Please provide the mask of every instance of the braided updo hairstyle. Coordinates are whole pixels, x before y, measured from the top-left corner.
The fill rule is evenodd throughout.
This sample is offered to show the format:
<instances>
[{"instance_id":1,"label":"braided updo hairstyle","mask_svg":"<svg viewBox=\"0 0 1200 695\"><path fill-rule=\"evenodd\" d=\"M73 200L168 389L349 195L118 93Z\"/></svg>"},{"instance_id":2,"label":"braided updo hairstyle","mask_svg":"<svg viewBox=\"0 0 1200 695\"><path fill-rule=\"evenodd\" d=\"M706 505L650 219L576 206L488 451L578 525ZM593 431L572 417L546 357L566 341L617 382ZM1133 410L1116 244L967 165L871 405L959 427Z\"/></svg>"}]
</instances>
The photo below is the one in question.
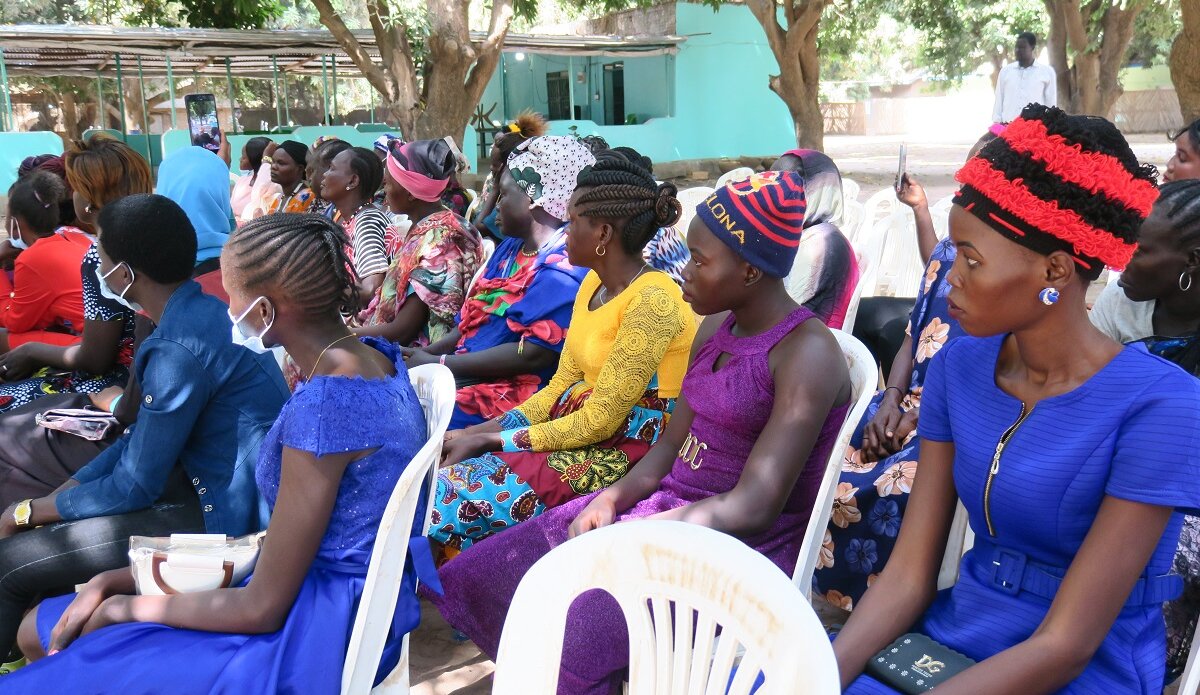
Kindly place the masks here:
<instances>
[{"instance_id":1,"label":"braided updo hairstyle","mask_svg":"<svg viewBox=\"0 0 1200 695\"><path fill-rule=\"evenodd\" d=\"M623 151L607 150L600 152L594 165L580 173L577 180L577 189L585 189L576 200L581 216L602 218L615 221L620 231L620 242L625 251L633 255L640 254L659 229L675 224L681 217L682 207L676 197L677 189L672 183L658 183L651 172L650 160L627 147Z\"/></svg>"},{"instance_id":2,"label":"braided updo hairstyle","mask_svg":"<svg viewBox=\"0 0 1200 695\"><path fill-rule=\"evenodd\" d=\"M243 275L247 291L252 292L265 288L276 287L309 316L318 316L337 311L354 312L358 310L356 280L347 251L348 239L341 226L321 215L306 213L280 213L257 218L234 232L225 246L232 252L235 265Z\"/></svg>"}]
</instances>

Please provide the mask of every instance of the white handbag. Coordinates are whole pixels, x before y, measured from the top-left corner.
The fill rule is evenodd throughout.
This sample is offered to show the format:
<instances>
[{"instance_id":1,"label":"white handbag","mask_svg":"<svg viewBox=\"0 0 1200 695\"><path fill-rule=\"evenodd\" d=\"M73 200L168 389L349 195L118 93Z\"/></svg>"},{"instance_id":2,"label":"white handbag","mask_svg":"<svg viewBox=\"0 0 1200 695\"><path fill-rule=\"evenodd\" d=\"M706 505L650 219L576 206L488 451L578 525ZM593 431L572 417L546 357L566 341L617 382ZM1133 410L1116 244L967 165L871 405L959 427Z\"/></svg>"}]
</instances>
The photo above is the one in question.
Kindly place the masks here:
<instances>
[{"instance_id":1,"label":"white handbag","mask_svg":"<svg viewBox=\"0 0 1200 695\"><path fill-rule=\"evenodd\" d=\"M162 595L192 593L234 586L244 580L254 569L265 532L231 539L221 534L172 534L169 538L136 536L131 537L129 554L138 595Z\"/></svg>"}]
</instances>

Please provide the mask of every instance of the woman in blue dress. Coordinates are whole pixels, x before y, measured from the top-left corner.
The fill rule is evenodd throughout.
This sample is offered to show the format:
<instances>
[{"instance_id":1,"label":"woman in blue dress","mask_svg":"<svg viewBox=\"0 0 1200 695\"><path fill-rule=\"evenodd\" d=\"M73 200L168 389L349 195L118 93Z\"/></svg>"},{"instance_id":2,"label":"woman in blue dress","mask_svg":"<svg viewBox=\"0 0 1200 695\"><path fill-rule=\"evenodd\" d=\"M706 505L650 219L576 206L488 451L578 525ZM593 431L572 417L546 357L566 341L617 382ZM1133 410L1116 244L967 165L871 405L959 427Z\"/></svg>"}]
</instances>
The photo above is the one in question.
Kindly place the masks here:
<instances>
[{"instance_id":1,"label":"woman in blue dress","mask_svg":"<svg viewBox=\"0 0 1200 695\"><path fill-rule=\"evenodd\" d=\"M951 214L951 234L959 253L948 276L950 312L968 334L943 348L931 363L925 383L920 421L921 468L892 558L860 602L834 644L843 686L852 694L896 692L863 672L878 653L906 632L917 632L977 662L937 686L940 693L1160 693L1163 687L1165 640L1161 606L1180 592L1182 580L1169 572L1184 511L1200 507L1200 457L1194 440L1200 430L1200 382L1139 345L1124 347L1092 328L1085 311L1085 290L1105 266L1123 267L1133 253L1137 231L1157 195L1154 168L1140 165L1115 126L1103 119L1069 115L1053 107L1030 104L1019 119L957 174L961 187ZM958 584L938 594L937 575L958 499L967 509L976 544L962 559Z\"/></svg>"},{"instance_id":2,"label":"woman in blue dress","mask_svg":"<svg viewBox=\"0 0 1200 695\"><path fill-rule=\"evenodd\" d=\"M135 596L129 569L102 574L73 596L44 602L22 625L21 642L27 656L50 655L4 678L5 691L92 693L337 693L348 641L378 526L395 482L426 439L426 422L397 349L370 337L357 342L338 314L353 291L344 233L334 224L316 215L282 214L258 218L233 234L222 255L223 282L231 298L234 340L257 352L282 344L309 378L294 392L263 444L256 477L273 513L255 572L240 587L166 596ZM419 622L412 567L406 573L380 669L385 676L397 662L402 637ZM373 416L359 417L366 406Z\"/></svg>"}]
</instances>

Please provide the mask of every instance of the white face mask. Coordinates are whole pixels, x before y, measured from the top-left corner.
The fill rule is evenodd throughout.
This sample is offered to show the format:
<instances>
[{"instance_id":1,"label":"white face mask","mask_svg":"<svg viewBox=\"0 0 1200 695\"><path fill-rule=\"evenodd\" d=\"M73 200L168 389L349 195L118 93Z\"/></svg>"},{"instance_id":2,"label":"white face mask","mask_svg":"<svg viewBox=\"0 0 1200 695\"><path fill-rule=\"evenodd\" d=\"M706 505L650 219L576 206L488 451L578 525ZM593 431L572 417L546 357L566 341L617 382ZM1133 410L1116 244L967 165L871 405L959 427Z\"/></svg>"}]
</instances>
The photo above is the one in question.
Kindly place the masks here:
<instances>
[{"instance_id":1,"label":"white face mask","mask_svg":"<svg viewBox=\"0 0 1200 695\"><path fill-rule=\"evenodd\" d=\"M240 324L249 314L260 301L265 301L266 297L260 296L252 302L248 308L239 316L235 317L230 309L227 313L232 323L232 339L233 343L244 347L258 354L263 354L271 350L264 343L263 338L273 325L274 313L272 306L272 316L266 327L257 335L249 335L241 328Z\"/></svg>"},{"instance_id":2,"label":"white face mask","mask_svg":"<svg viewBox=\"0 0 1200 695\"><path fill-rule=\"evenodd\" d=\"M14 248L21 250L27 249L28 246L21 236L19 226L15 218L10 218L9 230L10 234L9 241Z\"/></svg>"},{"instance_id":3,"label":"white face mask","mask_svg":"<svg viewBox=\"0 0 1200 695\"><path fill-rule=\"evenodd\" d=\"M136 276L132 268L123 262L118 264L106 274L101 274L99 266L96 269L96 275L99 281L99 285L102 296L120 304L135 312L139 313L143 310L141 305L126 299L125 295L136 280ZM129 271L131 278L129 285L119 294L112 291L107 282L107 277L114 273L121 265L126 265Z\"/></svg>"}]
</instances>

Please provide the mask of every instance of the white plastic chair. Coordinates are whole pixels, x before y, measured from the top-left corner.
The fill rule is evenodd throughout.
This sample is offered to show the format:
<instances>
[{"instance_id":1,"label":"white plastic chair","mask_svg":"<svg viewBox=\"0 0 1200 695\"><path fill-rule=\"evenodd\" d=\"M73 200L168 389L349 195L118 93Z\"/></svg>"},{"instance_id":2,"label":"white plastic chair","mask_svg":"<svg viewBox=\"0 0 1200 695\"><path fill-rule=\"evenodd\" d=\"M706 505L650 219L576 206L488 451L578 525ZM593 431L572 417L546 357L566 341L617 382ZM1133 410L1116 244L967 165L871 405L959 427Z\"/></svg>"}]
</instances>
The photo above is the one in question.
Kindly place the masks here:
<instances>
[{"instance_id":1,"label":"white plastic chair","mask_svg":"<svg viewBox=\"0 0 1200 695\"><path fill-rule=\"evenodd\" d=\"M721 188L729 183L742 181L749 178L755 173L754 170L748 167L738 167L726 173L719 177L716 183L716 188Z\"/></svg>"},{"instance_id":2,"label":"white plastic chair","mask_svg":"<svg viewBox=\"0 0 1200 695\"><path fill-rule=\"evenodd\" d=\"M861 288L859 292L861 297L876 296L880 267L883 262L883 250L888 236L891 230L890 220L885 218L874 223L868 228L866 218L854 244L858 256Z\"/></svg>"},{"instance_id":3,"label":"white plastic chair","mask_svg":"<svg viewBox=\"0 0 1200 695\"><path fill-rule=\"evenodd\" d=\"M434 364L411 368L409 375L427 420L428 439L398 480L384 513L373 549L361 600L356 614L342 674L341 695L407 695L409 688L408 636L404 636L399 662L379 686L372 688L397 603L415 514L421 495L425 494L427 510L422 529L427 528L433 505L433 489L436 482L437 463L441 455L443 438L452 415L456 390L452 373L445 366Z\"/></svg>"},{"instance_id":4,"label":"white plastic chair","mask_svg":"<svg viewBox=\"0 0 1200 695\"><path fill-rule=\"evenodd\" d=\"M967 511L960 501L957 506L953 519L938 577L938 590L948 588L956 583L959 575L962 556L973 547L974 534L969 525Z\"/></svg>"},{"instance_id":5,"label":"white plastic chair","mask_svg":"<svg viewBox=\"0 0 1200 695\"><path fill-rule=\"evenodd\" d=\"M864 204L863 226L864 230L872 228L878 221L889 218L898 208L902 206L896 198L895 190L891 186L887 186L869 197Z\"/></svg>"},{"instance_id":6,"label":"white plastic chair","mask_svg":"<svg viewBox=\"0 0 1200 695\"><path fill-rule=\"evenodd\" d=\"M861 301L863 290L867 283L867 277L872 271L872 261L864 257L859 260L860 274L848 304L841 330L846 333L852 335Z\"/></svg>"},{"instance_id":7,"label":"white plastic chair","mask_svg":"<svg viewBox=\"0 0 1200 695\"><path fill-rule=\"evenodd\" d=\"M853 243L861 228L865 217L865 208L859 201L846 199L843 206L842 218L839 222L839 228L847 238Z\"/></svg>"},{"instance_id":8,"label":"white plastic chair","mask_svg":"<svg viewBox=\"0 0 1200 695\"><path fill-rule=\"evenodd\" d=\"M842 181L843 196L844 202L857 201L861 191L861 187L859 183L843 176Z\"/></svg>"},{"instance_id":9,"label":"white plastic chair","mask_svg":"<svg viewBox=\"0 0 1200 695\"><path fill-rule=\"evenodd\" d=\"M730 536L698 525L680 522L640 520L612 525L583 535L555 548L532 567L517 589L508 614L498 650L493 695L520 695L556 692L566 618L572 599L590 589L604 589L615 598L625 616L630 636L629 692L633 694L746 695L760 671L765 679L759 695L776 695L800 692L822 695L840 693L837 668L829 641L815 613L783 573L764 556ZM746 650L731 684L730 680L739 645ZM722 633L715 655L713 651L718 626Z\"/></svg>"},{"instance_id":10,"label":"white plastic chair","mask_svg":"<svg viewBox=\"0 0 1200 695\"><path fill-rule=\"evenodd\" d=\"M923 282L925 262L921 256L916 231L915 218L911 210L904 206L898 206L887 219L889 227L884 243L881 256L882 262L878 277L878 293L886 296L901 297L916 297L919 288Z\"/></svg>"},{"instance_id":11,"label":"white plastic chair","mask_svg":"<svg viewBox=\"0 0 1200 695\"><path fill-rule=\"evenodd\" d=\"M852 383L851 406L835 440L804 536L793 577L794 584L806 596L810 596L813 578L834 500L848 445L855 429L866 410L875 392L878 381L878 367L869 350L858 340L845 332L833 330L846 360Z\"/></svg>"},{"instance_id":12,"label":"white plastic chair","mask_svg":"<svg viewBox=\"0 0 1200 695\"><path fill-rule=\"evenodd\" d=\"M707 186L698 186L678 192L677 197L682 207L681 217L676 226L685 240L692 220L695 216L697 207L713 194L715 189Z\"/></svg>"}]
</instances>

